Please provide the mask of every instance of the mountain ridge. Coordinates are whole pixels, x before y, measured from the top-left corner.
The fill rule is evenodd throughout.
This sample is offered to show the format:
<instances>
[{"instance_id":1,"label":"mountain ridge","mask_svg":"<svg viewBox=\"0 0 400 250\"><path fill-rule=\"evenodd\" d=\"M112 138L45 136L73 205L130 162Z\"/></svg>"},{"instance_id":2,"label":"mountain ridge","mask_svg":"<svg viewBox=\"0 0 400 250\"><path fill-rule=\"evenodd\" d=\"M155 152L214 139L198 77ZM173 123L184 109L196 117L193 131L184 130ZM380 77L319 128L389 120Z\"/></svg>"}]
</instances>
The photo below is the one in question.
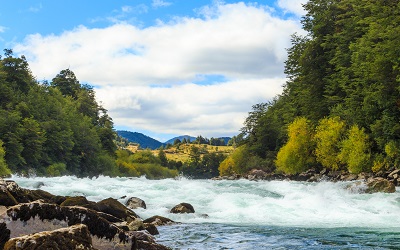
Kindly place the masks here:
<instances>
[{"instance_id":1,"label":"mountain ridge","mask_svg":"<svg viewBox=\"0 0 400 250\"><path fill-rule=\"evenodd\" d=\"M196 137L185 135L177 136L168 140L164 142L161 142L151 137L139 132L135 132L123 130L118 130L116 131L119 136L124 138L128 140L129 142L133 143L137 143L139 144L141 148L148 148L154 150L159 148L168 144L173 144L176 139L183 140L185 137L187 141L189 138L191 142L192 141L196 140ZM230 137L219 137L219 138L224 140L225 144L230 140Z\"/></svg>"}]
</instances>

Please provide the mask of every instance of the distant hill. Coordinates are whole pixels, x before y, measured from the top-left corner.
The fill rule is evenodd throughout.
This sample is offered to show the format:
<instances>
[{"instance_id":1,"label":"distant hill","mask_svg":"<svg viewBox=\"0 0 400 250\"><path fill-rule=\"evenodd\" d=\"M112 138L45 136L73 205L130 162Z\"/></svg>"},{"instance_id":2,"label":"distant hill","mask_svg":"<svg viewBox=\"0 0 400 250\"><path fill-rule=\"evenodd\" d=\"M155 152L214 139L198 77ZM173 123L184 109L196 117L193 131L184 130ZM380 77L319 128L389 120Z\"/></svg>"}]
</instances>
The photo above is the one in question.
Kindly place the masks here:
<instances>
[{"instance_id":1,"label":"distant hill","mask_svg":"<svg viewBox=\"0 0 400 250\"><path fill-rule=\"evenodd\" d=\"M141 133L136 132L124 131L116 131L118 135L126 139L130 142L139 144L141 148L146 149L146 148L153 149L151 150L157 149L164 145L164 144L157 140L145 135Z\"/></svg>"},{"instance_id":2,"label":"distant hill","mask_svg":"<svg viewBox=\"0 0 400 250\"><path fill-rule=\"evenodd\" d=\"M176 139L179 139L180 141L184 141L183 140L185 137L187 141L189 138L191 142L192 141L196 140L196 137L194 137L187 135L181 135L183 136L178 136L171 139L165 142L164 144L169 144L167 143L173 144Z\"/></svg>"},{"instance_id":3,"label":"distant hill","mask_svg":"<svg viewBox=\"0 0 400 250\"><path fill-rule=\"evenodd\" d=\"M225 143L226 146L227 144L231 138L232 137L221 137L217 139L223 139Z\"/></svg>"}]
</instances>

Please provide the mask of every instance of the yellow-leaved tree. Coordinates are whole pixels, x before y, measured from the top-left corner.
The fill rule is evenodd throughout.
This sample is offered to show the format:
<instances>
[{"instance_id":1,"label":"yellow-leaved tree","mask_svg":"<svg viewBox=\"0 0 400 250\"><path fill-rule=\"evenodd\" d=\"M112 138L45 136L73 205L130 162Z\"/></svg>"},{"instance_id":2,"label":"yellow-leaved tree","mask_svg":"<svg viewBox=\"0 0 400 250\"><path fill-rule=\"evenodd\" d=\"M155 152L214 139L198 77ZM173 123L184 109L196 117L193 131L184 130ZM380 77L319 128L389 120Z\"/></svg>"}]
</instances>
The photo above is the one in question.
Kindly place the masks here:
<instances>
[{"instance_id":1,"label":"yellow-leaved tree","mask_svg":"<svg viewBox=\"0 0 400 250\"><path fill-rule=\"evenodd\" d=\"M246 170L246 165L245 167L247 153L247 149L245 145L242 145L234 150L234 152L228 156L225 160L221 162L219 168L218 168L220 176L224 176L234 174L240 174L245 172Z\"/></svg>"},{"instance_id":2,"label":"yellow-leaved tree","mask_svg":"<svg viewBox=\"0 0 400 250\"><path fill-rule=\"evenodd\" d=\"M315 158L313 154L313 151L315 147L313 137L313 129L311 124L309 120L304 117L299 117L294 120L288 127L288 140L286 144L279 150L275 163L278 171L281 171L287 174L293 174L300 173L306 171L310 167L315 164Z\"/></svg>"},{"instance_id":3,"label":"yellow-leaved tree","mask_svg":"<svg viewBox=\"0 0 400 250\"><path fill-rule=\"evenodd\" d=\"M328 118L325 118L321 120L316 128L314 138L316 145L315 154L317 162L321 163L321 165L329 169L338 170L341 166L341 164L338 156L340 152L341 147L341 142L345 135L345 122L341 121L339 117L332 117Z\"/></svg>"},{"instance_id":4,"label":"yellow-leaved tree","mask_svg":"<svg viewBox=\"0 0 400 250\"><path fill-rule=\"evenodd\" d=\"M357 125L353 125L350 129L348 133L348 137L342 142L342 146L341 151L338 157L342 163L346 164L350 173L354 173L356 174L365 171L371 171L371 158L369 138L362 128L360 129Z\"/></svg>"}]
</instances>

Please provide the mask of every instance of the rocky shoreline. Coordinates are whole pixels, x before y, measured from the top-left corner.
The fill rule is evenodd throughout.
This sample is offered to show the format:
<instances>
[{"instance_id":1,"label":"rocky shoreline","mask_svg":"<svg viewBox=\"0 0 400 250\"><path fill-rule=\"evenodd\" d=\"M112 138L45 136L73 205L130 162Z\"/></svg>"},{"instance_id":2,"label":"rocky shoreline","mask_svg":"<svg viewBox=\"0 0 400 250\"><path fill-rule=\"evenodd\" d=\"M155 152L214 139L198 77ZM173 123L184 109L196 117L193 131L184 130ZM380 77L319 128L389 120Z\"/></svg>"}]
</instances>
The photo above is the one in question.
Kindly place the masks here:
<instances>
[{"instance_id":1,"label":"rocky shoreline","mask_svg":"<svg viewBox=\"0 0 400 250\"><path fill-rule=\"evenodd\" d=\"M303 173L290 175L274 173L268 173L262 170L257 169L253 169L247 173L242 175L238 174L234 174L227 176L220 176L211 179L214 180L234 180L245 179L253 181L270 181L279 180L312 182L329 181L333 182L344 181L355 181L354 185L363 185L366 187L359 190L362 192L370 193L379 192L383 192L390 193L395 192L395 187L400 185L400 169L393 169L389 171L381 171L377 173L368 173L352 174L346 171L335 171L324 169L319 171L315 169L311 169Z\"/></svg>"},{"instance_id":2,"label":"rocky shoreline","mask_svg":"<svg viewBox=\"0 0 400 250\"><path fill-rule=\"evenodd\" d=\"M170 248L157 243L153 235L159 234L156 226L176 224L177 223L165 217L155 216L142 220L132 209L145 206L145 202L135 197L130 198L125 206L117 200L110 198L97 202L88 201L84 196L72 197L54 195L42 190L30 190L19 187L14 181L0 179L0 249L10 250L35 249L94 249L123 249L166 250ZM181 208L187 207L187 203L182 203L171 209L171 213L189 213L195 211L189 211Z\"/></svg>"}]
</instances>

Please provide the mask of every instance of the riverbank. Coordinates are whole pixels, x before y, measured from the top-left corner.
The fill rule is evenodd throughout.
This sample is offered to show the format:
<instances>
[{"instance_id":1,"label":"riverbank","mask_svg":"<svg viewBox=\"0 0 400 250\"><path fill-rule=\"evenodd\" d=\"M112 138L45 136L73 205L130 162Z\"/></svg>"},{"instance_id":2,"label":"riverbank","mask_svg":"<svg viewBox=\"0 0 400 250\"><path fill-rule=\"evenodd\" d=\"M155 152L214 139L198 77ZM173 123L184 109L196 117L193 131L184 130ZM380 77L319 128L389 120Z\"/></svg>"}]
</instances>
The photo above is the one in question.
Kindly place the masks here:
<instances>
[{"instance_id":1,"label":"riverbank","mask_svg":"<svg viewBox=\"0 0 400 250\"><path fill-rule=\"evenodd\" d=\"M155 242L154 235L160 234L155 226L165 224L160 220L156 222L151 219L143 220L130 208L120 203L117 199L109 198L96 202L87 200L85 196L65 196L55 195L40 189L28 189L22 188L14 181L0 179L0 249L10 250L17 249L23 250L34 249L111 249L121 249L168 250L169 248ZM173 224L173 220L168 220L168 224ZM133 207L132 201L128 206Z\"/></svg>"},{"instance_id":2,"label":"riverbank","mask_svg":"<svg viewBox=\"0 0 400 250\"><path fill-rule=\"evenodd\" d=\"M95 178L78 178L73 176L51 177L53 178L37 177L26 178L13 176L13 180L21 187L32 190L37 189L61 196L83 196L96 203L112 197L124 205L132 195L146 201L146 209L138 208L133 211L142 218L149 218L156 214L181 223L167 226L157 226L160 234L154 236L157 243L175 249L274 249L280 248L293 249L341 249L345 248L372 249L395 249L399 245L400 205L400 192L364 194L347 188L358 181L318 182L278 181L250 181L246 179L214 181L210 180L195 180L186 178L155 180L143 178L113 178L102 176ZM171 214L170 209L181 202L186 202L192 204L196 212L189 214Z\"/></svg>"}]
</instances>

